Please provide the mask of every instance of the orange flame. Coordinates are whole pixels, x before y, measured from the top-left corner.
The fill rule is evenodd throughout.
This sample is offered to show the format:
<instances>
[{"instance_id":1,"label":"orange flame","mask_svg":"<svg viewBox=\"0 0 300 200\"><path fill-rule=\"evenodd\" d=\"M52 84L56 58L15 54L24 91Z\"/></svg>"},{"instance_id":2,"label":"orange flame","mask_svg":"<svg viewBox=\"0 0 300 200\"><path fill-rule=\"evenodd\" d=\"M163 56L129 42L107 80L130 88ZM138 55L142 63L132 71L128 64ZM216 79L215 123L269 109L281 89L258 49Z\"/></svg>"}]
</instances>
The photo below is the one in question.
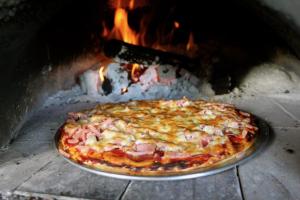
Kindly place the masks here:
<instances>
[{"instance_id":1,"label":"orange flame","mask_svg":"<svg viewBox=\"0 0 300 200\"><path fill-rule=\"evenodd\" d=\"M192 50L195 46L193 33L190 33L187 45L186 46L186 50L188 51Z\"/></svg>"},{"instance_id":2,"label":"orange flame","mask_svg":"<svg viewBox=\"0 0 300 200\"><path fill-rule=\"evenodd\" d=\"M135 0L130 0L129 5L129 9L132 10L134 9L135 4Z\"/></svg>"},{"instance_id":3,"label":"orange flame","mask_svg":"<svg viewBox=\"0 0 300 200\"><path fill-rule=\"evenodd\" d=\"M105 78L104 73L105 67L103 66L101 66L99 70L99 77L102 83L103 81L104 83Z\"/></svg>"},{"instance_id":4,"label":"orange flame","mask_svg":"<svg viewBox=\"0 0 300 200\"><path fill-rule=\"evenodd\" d=\"M127 11L123 8L121 8L121 4L122 5L120 0L117 1L116 9L114 17L114 26L108 37L110 38L119 39L127 43L138 45L138 36L130 27L128 23L128 16ZM129 7L134 6L134 0L131 0L130 3ZM106 30L105 27L104 30Z\"/></svg>"},{"instance_id":5,"label":"orange flame","mask_svg":"<svg viewBox=\"0 0 300 200\"><path fill-rule=\"evenodd\" d=\"M127 93L128 92L128 88L126 87L121 89L121 94Z\"/></svg>"},{"instance_id":6,"label":"orange flame","mask_svg":"<svg viewBox=\"0 0 300 200\"><path fill-rule=\"evenodd\" d=\"M180 28L180 23L176 21L174 21L174 26L176 29Z\"/></svg>"},{"instance_id":7,"label":"orange flame","mask_svg":"<svg viewBox=\"0 0 300 200\"><path fill-rule=\"evenodd\" d=\"M145 1L127 0L109 0L108 2L114 10L114 24L112 29L108 27L108 23L102 23L103 29L102 33L102 37L109 39L114 39L121 40L127 43L138 45L145 46L164 51L171 51L175 53L182 54L188 54L195 57L198 47L194 40L194 36L191 32L189 35L188 42L180 43L175 44L175 37L181 34L176 34L179 29L184 25L176 20L172 21L171 29L164 23L159 24L156 29L156 33L153 34L152 29L149 32L150 25L152 25L151 17L153 16L153 13L148 14L141 17L139 21L139 26L136 26L137 29L134 29L129 25L128 12L135 13L134 10L144 4L149 5L149 0ZM152 35L148 35L151 33Z\"/></svg>"},{"instance_id":8,"label":"orange flame","mask_svg":"<svg viewBox=\"0 0 300 200\"><path fill-rule=\"evenodd\" d=\"M132 66L131 73L131 79L135 82L136 82L140 79L139 78L135 76L136 72L139 68L139 64L134 63Z\"/></svg>"},{"instance_id":9,"label":"orange flame","mask_svg":"<svg viewBox=\"0 0 300 200\"><path fill-rule=\"evenodd\" d=\"M104 22L102 22L103 30L102 31L102 35L101 33L102 37L108 37L109 35L109 30L106 26Z\"/></svg>"}]
</instances>

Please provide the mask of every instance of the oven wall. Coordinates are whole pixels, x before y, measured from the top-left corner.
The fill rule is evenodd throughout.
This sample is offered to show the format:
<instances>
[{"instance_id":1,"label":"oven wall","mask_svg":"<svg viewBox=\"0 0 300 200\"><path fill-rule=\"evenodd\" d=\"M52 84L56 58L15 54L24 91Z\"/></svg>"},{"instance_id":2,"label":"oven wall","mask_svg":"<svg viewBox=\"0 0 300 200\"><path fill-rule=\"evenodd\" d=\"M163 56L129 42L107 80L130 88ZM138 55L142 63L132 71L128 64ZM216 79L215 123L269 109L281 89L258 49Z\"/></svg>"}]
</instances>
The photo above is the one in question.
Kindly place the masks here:
<instances>
[{"instance_id":1,"label":"oven wall","mask_svg":"<svg viewBox=\"0 0 300 200\"><path fill-rule=\"evenodd\" d=\"M23 1L17 0L4 0L0 2L0 94L0 149L5 148L14 137L28 116L41 105L43 100L48 96L47 91L44 86L44 83L47 83L48 77L42 76L49 68L49 53L46 40L42 38L40 32L42 28L67 2L66 0L42 1L44 2L24 0ZM51 94L51 88L48 93Z\"/></svg>"},{"instance_id":2,"label":"oven wall","mask_svg":"<svg viewBox=\"0 0 300 200\"><path fill-rule=\"evenodd\" d=\"M256 15L264 20L267 25L268 25L287 42L290 47L299 58L300 56L300 1L290 0L242 0L241 2L245 3Z\"/></svg>"}]
</instances>

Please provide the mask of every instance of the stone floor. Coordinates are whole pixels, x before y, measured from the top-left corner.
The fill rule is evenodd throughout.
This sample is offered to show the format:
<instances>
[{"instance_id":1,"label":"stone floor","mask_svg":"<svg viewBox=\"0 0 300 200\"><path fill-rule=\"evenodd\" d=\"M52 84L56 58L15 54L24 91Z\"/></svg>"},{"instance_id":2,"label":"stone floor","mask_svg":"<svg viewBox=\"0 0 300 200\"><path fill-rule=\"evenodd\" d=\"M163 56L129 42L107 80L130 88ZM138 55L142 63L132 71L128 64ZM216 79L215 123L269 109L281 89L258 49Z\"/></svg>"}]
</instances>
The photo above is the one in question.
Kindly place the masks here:
<instances>
[{"instance_id":1,"label":"stone floor","mask_svg":"<svg viewBox=\"0 0 300 200\"><path fill-rule=\"evenodd\" d=\"M226 199L239 200L244 199L248 200L269 199L279 200L286 199L300 199L300 97L289 95L289 99L283 95L275 96L261 96L237 98L225 100L266 120L271 127L273 134L273 139L266 150L254 158L242 165L218 174L189 180L154 182L120 180L99 176L86 172L71 165L56 153L53 143L53 137L57 129L66 117L65 113L71 110L80 109L93 106L88 103L77 103L46 108L35 114L24 126L20 137L14 141L7 151L0 153L0 199L27 199L31 197L46 199L139 199L150 200L162 199L166 200L173 199Z\"/></svg>"}]
</instances>

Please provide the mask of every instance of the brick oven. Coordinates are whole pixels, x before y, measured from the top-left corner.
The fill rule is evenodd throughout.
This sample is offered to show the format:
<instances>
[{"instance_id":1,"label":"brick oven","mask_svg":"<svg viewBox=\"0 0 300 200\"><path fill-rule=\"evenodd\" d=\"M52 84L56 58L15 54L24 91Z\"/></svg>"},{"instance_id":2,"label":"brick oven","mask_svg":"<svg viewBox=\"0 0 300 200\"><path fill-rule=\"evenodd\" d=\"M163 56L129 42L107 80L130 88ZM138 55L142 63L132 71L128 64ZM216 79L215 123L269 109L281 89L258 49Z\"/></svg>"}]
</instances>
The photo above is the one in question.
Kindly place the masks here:
<instances>
[{"instance_id":1,"label":"brick oven","mask_svg":"<svg viewBox=\"0 0 300 200\"><path fill-rule=\"evenodd\" d=\"M188 1L111 0L69 1L3 0L0 4L0 62L1 66L0 81L1 88L0 109L0 198L9 199L144 199L298 199L300 195L299 155L300 127L300 14L300 4L290 0L283 1L273 0ZM53 145L54 134L66 118L68 112L92 107L100 103L147 99L177 99L182 98L211 100L231 103L260 117L269 123L272 134L272 140L264 151L254 158L244 164L215 175L188 180L155 182L121 180L94 175L70 165L57 154Z\"/></svg>"}]
</instances>

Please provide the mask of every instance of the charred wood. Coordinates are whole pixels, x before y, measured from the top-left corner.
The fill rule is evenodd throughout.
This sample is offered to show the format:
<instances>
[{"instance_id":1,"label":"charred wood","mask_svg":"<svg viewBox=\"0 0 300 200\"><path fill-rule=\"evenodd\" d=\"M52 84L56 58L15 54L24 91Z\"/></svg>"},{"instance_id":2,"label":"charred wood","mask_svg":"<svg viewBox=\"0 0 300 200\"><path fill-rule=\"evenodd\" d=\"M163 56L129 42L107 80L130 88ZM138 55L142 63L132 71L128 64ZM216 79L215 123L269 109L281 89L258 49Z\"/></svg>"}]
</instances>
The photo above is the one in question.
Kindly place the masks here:
<instances>
[{"instance_id":1,"label":"charred wood","mask_svg":"<svg viewBox=\"0 0 300 200\"><path fill-rule=\"evenodd\" d=\"M130 44L117 40L108 40L104 46L104 52L106 56L112 58L118 62L131 63L135 63L145 65L157 64L166 65L171 65L175 67L185 68L190 71L194 71L199 70L200 66L200 62L196 59L192 59L186 56L163 51L135 45Z\"/></svg>"}]
</instances>

